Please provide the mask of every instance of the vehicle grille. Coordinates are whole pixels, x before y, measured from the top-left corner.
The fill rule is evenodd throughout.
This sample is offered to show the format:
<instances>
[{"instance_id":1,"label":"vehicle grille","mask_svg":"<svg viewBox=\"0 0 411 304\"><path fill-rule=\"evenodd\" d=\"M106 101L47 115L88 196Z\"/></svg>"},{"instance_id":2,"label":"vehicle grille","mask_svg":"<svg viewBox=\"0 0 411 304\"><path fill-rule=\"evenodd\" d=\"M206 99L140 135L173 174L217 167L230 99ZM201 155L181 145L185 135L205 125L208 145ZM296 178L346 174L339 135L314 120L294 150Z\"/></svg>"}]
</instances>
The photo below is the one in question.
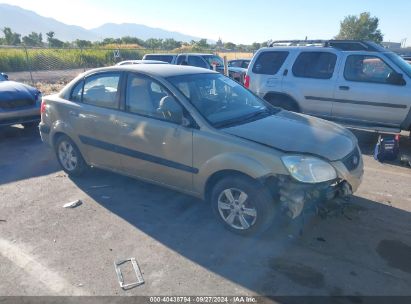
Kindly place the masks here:
<instances>
[{"instance_id":1,"label":"vehicle grille","mask_svg":"<svg viewBox=\"0 0 411 304\"><path fill-rule=\"evenodd\" d=\"M350 171L354 170L359 166L361 157L358 147L357 146L353 152L352 152L342 160L348 171L349 170Z\"/></svg>"},{"instance_id":2,"label":"vehicle grille","mask_svg":"<svg viewBox=\"0 0 411 304\"><path fill-rule=\"evenodd\" d=\"M14 109L19 108L30 106L33 106L35 103L35 101L30 99L18 99L20 100L5 101L1 101L0 104L0 108L6 110Z\"/></svg>"}]
</instances>

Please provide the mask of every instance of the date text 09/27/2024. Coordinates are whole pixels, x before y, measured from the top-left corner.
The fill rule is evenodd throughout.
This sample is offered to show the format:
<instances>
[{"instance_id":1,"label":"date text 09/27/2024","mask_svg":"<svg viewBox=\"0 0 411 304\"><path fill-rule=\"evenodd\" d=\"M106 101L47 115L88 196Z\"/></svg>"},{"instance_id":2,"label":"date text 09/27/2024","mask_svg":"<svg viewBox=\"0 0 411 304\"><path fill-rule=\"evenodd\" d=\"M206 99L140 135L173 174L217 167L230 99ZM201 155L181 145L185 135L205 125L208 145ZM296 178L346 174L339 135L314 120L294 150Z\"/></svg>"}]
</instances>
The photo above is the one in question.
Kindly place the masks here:
<instances>
[{"instance_id":1,"label":"date text 09/27/2024","mask_svg":"<svg viewBox=\"0 0 411 304\"><path fill-rule=\"evenodd\" d=\"M255 297L243 296L237 296L229 297L223 296L219 297L207 296L197 296L193 297L189 296L163 296L155 297L156 296L148 298L150 303L259 303Z\"/></svg>"}]
</instances>

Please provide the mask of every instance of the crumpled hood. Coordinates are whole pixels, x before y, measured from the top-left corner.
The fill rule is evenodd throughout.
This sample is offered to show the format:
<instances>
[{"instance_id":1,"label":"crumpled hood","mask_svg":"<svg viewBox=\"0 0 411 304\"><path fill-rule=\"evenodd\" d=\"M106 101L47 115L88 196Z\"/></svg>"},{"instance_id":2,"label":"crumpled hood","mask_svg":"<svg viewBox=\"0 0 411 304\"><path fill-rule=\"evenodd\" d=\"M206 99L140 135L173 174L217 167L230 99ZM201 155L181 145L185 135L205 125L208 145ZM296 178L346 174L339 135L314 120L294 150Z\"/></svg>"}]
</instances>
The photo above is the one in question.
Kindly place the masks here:
<instances>
[{"instance_id":1,"label":"crumpled hood","mask_svg":"<svg viewBox=\"0 0 411 304\"><path fill-rule=\"evenodd\" d=\"M5 101L11 101L15 100L26 99L35 100L36 95L40 93L38 90L30 86L20 83L12 81L0 81L0 102Z\"/></svg>"},{"instance_id":2,"label":"crumpled hood","mask_svg":"<svg viewBox=\"0 0 411 304\"><path fill-rule=\"evenodd\" d=\"M259 120L244 124L224 129L224 132L287 152L314 154L325 158L331 161L340 160L352 152L357 144L357 140L351 132L344 128L336 124L324 120L301 114L297 114L286 111L281 112Z\"/></svg>"}]
</instances>

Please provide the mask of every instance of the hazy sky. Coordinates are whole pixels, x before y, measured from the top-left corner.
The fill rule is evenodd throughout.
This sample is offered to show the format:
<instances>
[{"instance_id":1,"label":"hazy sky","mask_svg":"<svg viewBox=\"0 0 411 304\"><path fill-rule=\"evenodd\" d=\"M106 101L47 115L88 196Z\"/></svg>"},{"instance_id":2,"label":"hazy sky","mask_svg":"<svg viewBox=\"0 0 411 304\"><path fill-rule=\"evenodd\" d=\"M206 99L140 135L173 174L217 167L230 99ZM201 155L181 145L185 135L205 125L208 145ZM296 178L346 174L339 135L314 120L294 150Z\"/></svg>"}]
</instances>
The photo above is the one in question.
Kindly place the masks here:
<instances>
[{"instance_id":1,"label":"hazy sky","mask_svg":"<svg viewBox=\"0 0 411 304\"><path fill-rule=\"evenodd\" d=\"M129 22L143 24L192 35L216 40L220 37L225 41L232 41L236 43L248 43L265 41L271 39L303 39L307 36L311 39L324 39L331 38L338 33L340 21L347 15L369 11L374 16L379 17L381 30L385 35L384 40L400 42L403 38L408 38L407 45L411 45L411 0L341 0L337 1L329 0L190 0L74 0L67 1L31 0L20 0L8 1L0 0L0 2L17 5L34 11L41 15L54 18L65 23L82 26L86 28L92 28L108 22L121 23Z\"/></svg>"}]
</instances>

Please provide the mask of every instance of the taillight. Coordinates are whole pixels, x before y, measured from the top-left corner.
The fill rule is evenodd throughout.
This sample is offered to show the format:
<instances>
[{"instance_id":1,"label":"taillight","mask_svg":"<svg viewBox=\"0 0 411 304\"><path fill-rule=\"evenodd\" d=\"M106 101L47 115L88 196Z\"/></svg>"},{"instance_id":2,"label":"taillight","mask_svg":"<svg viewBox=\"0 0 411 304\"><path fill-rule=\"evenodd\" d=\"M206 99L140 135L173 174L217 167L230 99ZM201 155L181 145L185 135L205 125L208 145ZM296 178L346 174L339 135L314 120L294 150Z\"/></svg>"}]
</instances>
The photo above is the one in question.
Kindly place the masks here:
<instances>
[{"instance_id":1,"label":"taillight","mask_svg":"<svg viewBox=\"0 0 411 304\"><path fill-rule=\"evenodd\" d=\"M248 75L246 75L244 81L244 87L249 88L250 84L250 76Z\"/></svg>"},{"instance_id":2,"label":"taillight","mask_svg":"<svg viewBox=\"0 0 411 304\"><path fill-rule=\"evenodd\" d=\"M41 103L41 105L40 110L41 114L45 113L46 109L46 103L44 99L43 99Z\"/></svg>"}]
</instances>

